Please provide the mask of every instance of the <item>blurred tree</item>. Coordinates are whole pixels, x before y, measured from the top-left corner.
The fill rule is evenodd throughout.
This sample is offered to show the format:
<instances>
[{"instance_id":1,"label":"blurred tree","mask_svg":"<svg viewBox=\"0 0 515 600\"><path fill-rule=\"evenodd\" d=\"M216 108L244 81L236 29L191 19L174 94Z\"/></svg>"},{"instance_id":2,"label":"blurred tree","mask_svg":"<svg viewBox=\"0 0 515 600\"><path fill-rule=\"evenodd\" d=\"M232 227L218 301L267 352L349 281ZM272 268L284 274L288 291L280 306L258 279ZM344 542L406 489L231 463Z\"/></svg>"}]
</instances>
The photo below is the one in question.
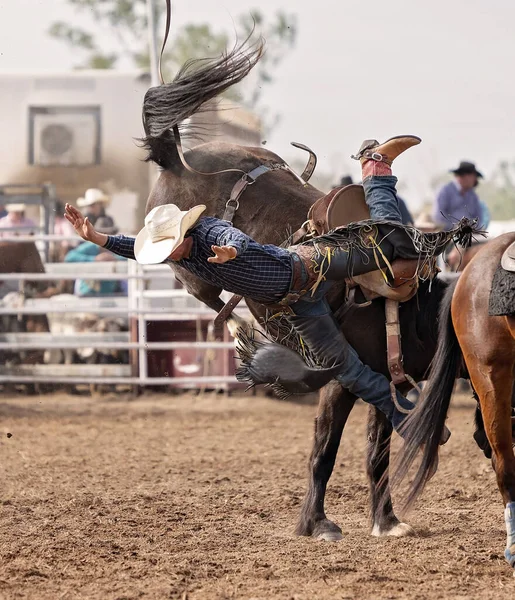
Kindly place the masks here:
<instances>
[{"instance_id":1,"label":"blurred tree","mask_svg":"<svg viewBox=\"0 0 515 600\"><path fill-rule=\"evenodd\" d=\"M492 220L506 220L515 219L515 161L502 161L494 170L491 177L485 180L481 180L477 190L480 199L486 203L490 211ZM436 176L432 179L431 184L436 196L440 188L452 179L452 175L447 173Z\"/></svg>"},{"instance_id":2,"label":"blurred tree","mask_svg":"<svg viewBox=\"0 0 515 600\"><path fill-rule=\"evenodd\" d=\"M148 68L150 63L148 46L146 0L66 0L80 13L87 13L97 25L107 32L107 37L61 21L55 22L50 26L49 35L62 41L86 58L76 67L81 68L107 69L114 68L123 58L138 68ZM235 22L236 38L241 41L249 37L256 40L258 36L257 32L265 38L267 45L266 52L256 68L252 87L243 85L237 91L230 89L228 95L253 109L257 108L264 87L273 81L274 71L287 53L295 44L297 29L295 16L278 10L269 22L259 10L238 17ZM225 32L214 31L209 24L188 24L180 30L173 32L171 43L163 58L164 76L169 80L185 62L191 59L219 56L232 42L232 37ZM155 19L158 31L164 30L165 3L157 1ZM266 110L261 108L261 114Z\"/></svg>"}]
</instances>

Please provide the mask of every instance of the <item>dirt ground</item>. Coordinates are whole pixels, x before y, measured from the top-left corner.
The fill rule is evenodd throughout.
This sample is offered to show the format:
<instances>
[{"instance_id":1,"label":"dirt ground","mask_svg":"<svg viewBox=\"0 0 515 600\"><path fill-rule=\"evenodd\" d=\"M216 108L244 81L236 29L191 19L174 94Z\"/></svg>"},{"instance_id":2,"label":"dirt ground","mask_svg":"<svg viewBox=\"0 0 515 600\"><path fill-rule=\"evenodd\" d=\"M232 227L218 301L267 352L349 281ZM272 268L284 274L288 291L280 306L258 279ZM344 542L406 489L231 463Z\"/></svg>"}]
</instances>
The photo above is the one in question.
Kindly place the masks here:
<instances>
[{"instance_id":1,"label":"dirt ground","mask_svg":"<svg viewBox=\"0 0 515 600\"><path fill-rule=\"evenodd\" d=\"M229 397L214 395L151 396L132 401L117 397L90 398L59 395L35 397L0 397L1 424L0 429L0 598L124 600L174 598L193 600L206 598L285 599L494 599L515 598L515 580L503 557L505 538L502 505L490 466L473 441L473 404L462 397L455 399L449 423L454 435L442 452L439 472L407 520L419 530L419 537L378 539L370 536L364 458L366 407L359 404L352 414L328 490L327 513L343 528L344 540L334 544L292 535L304 491L316 407L250 396Z\"/></svg>"}]
</instances>

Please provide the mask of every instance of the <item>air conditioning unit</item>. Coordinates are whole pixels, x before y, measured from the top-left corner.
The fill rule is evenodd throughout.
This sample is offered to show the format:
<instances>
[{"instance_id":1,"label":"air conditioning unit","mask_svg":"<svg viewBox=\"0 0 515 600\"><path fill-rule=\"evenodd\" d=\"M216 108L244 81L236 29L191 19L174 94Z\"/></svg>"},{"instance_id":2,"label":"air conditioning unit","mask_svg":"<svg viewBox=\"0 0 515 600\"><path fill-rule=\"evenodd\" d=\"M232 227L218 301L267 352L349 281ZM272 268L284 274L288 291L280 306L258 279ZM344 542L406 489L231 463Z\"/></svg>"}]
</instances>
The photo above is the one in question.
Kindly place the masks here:
<instances>
[{"instance_id":1,"label":"air conditioning unit","mask_svg":"<svg viewBox=\"0 0 515 600\"><path fill-rule=\"evenodd\" d=\"M33 141L33 164L44 166L84 166L98 164L99 160L98 125L98 115L93 112L57 112L33 114Z\"/></svg>"}]
</instances>

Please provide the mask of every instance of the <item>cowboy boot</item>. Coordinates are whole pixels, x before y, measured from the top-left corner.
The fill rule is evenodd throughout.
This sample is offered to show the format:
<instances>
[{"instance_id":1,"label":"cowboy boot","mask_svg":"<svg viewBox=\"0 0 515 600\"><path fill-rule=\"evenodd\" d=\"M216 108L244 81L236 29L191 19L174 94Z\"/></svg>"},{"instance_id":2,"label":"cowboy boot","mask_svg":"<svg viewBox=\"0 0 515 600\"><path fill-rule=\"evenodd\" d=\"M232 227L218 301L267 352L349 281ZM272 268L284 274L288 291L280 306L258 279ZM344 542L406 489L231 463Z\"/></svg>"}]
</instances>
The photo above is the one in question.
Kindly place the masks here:
<instances>
[{"instance_id":1,"label":"cowboy boot","mask_svg":"<svg viewBox=\"0 0 515 600\"><path fill-rule=\"evenodd\" d=\"M419 137L410 135L393 137L381 144L376 140L365 140L362 144L357 154L350 157L356 160L360 160L362 165L369 160L385 163L390 166L395 159L403 152L414 145L418 145L421 141Z\"/></svg>"}]
</instances>

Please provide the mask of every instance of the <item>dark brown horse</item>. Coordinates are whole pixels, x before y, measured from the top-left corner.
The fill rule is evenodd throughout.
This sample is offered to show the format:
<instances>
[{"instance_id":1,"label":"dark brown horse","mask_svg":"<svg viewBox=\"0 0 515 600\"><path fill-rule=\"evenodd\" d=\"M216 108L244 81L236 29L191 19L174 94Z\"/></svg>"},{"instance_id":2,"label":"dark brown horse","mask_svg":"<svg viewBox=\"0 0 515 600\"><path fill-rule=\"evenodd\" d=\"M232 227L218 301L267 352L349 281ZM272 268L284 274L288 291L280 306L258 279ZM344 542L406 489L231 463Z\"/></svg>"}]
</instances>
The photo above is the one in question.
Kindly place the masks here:
<instances>
[{"instance_id":1,"label":"dark brown horse","mask_svg":"<svg viewBox=\"0 0 515 600\"><path fill-rule=\"evenodd\" d=\"M411 504L421 492L434 471L438 458L438 440L443 428L456 376L464 366L477 396L500 492L506 508L506 522L508 533L508 543L505 556L511 566L515 568L515 458L513 450L512 409L515 368L515 316L489 316L489 301L493 278L503 253L508 246L515 241L515 232L498 237L484 245L467 266L458 280L449 290L441 308L439 345L426 387L421 400L406 422L406 444L394 477L396 483L403 478L416 457L420 446L424 445L422 461L408 492L407 505Z\"/></svg>"},{"instance_id":2,"label":"dark brown horse","mask_svg":"<svg viewBox=\"0 0 515 600\"><path fill-rule=\"evenodd\" d=\"M163 169L147 203L147 212L156 206L173 202L185 210L202 203L207 205L207 214L222 217L233 186L246 173L262 165L276 166L286 164L279 156L262 148L252 148L218 142L201 144L186 152L183 160L172 129L203 108L204 104L233 84L243 79L259 59L261 48L246 52L237 49L215 63L183 69L172 83L152 88L146 94L143 109L143 118L146 135L144 142L149 158ZM309 185L303 185L295 175L283 168L273 168L250 185L242 196L239 209L234 216L234 225L261 243L280 244L305 221L308 209L324 193ZM309 483L297 530L297 534L332 540L341 539L341 528L326 518L324 510L325 490L333 469L343 430L356 398L337 383L331 383L322 391L315 426L315 438L309 466ZM446 284L436 280L431 289L423 284L417 297L401 307L401 326L407 371L417 380L422 380L436 348L436 336L433 325ZM383 478L388 470L391 426L382 413L372 410L370 414L367 470L370 482L373 535L404 535L410 532L410 527L399 522L393 511L389 495L387 478ZM364 362L375 370L388 376L386 349L384 302L378 299L366 308L351 307L341 320L343 331ZM217 312L222 308L221 289L206 283L174 265L177 277L191 294ZM343 283L341 289L335 289L330 301L334 311L343 305ZM248 301L252 313L260 320L264 315L264 307ZM209 173L231 169L214 176L202 175L187 168L184 163L196 170ZM383 505L378 502L383 492L388 499ZM378 483L383 477L381 490Z\"/></svg>"},{"instance_id":3,"label":"dark brown horse","mask_svg":"<svg viewBox=\"0 0 515 600\"><path fill-rule=\"evenodd\" d=\"M35 242L16 242L0 241L0 285L2 282L1 273L44 273L45 269ZM0 330L7 332L20 332L33 333L50 331L46 315L23 315L19 317L14 313L13 315L2 315L0 319ZM25 364L36 364L43 361L43 351L37 350L30 350L21 354L13 352L5 353L0 352L0 360L4 365L9 358L18 361L22 357ZM48 281L24 281L22 288L23 296L30 297L45 295L48 288Z\"/></svg>"}]
</instances>

